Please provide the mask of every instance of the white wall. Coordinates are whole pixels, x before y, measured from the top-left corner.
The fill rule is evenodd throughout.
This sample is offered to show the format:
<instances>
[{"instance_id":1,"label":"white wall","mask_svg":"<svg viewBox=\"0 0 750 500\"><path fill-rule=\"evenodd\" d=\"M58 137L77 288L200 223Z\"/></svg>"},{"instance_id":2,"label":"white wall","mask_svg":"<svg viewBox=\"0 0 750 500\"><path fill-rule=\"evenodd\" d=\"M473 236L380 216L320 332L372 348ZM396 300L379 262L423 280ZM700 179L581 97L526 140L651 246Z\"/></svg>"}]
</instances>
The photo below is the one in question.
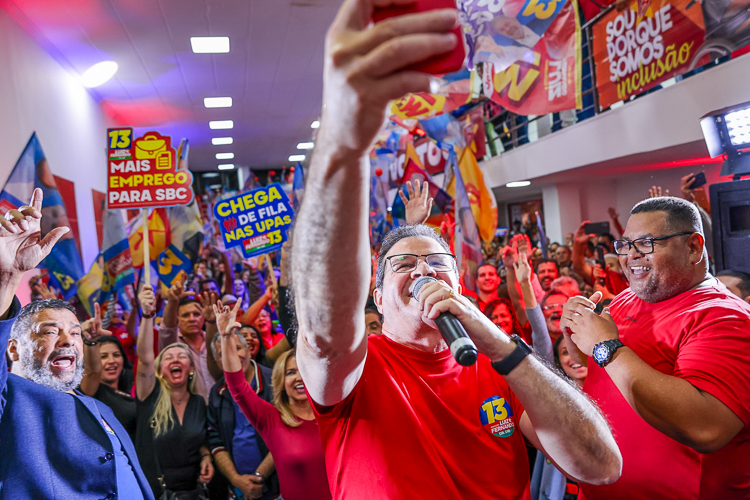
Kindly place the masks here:
<instances>
[{"instance_id":1,"label":"white wall","mask_svg":"<svg viewBox=\"0 0 750 500\"><path fill-rule=\"evenodd\" d=\"M99 252L96 232L91 193L91 188L106 191L106 128L113 125L98 104L76 78L57 62L4 11L0 10L0 187L4 184L32 133L36 131L53 173L75 183L75 190L83 265L86 271Z\"/></svg>"}]
</instances>

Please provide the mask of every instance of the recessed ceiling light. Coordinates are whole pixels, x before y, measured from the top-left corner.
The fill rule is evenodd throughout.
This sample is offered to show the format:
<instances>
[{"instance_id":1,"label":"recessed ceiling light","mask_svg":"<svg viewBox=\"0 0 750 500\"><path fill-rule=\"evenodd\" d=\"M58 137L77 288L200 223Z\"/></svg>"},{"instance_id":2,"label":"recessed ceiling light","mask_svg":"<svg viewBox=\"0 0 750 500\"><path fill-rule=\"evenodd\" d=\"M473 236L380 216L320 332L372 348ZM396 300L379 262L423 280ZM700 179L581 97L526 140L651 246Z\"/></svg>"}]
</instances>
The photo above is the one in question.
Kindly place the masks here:
<instances>
[{"instance_id":1,"label":"recessed ceiling light","mask_svg":"<svg viewBox=\"0 0 750 500\"><path fill-rule=\"evenodd\" d=\"M531 181L514 181L516 182L512 182L506 183L506 187L510 188L523 187L529 186L531 183Z\"/></svg>"},{"instance_id":2,"label":"recessed ceiling light","mask_svg":"<svg viewBox=\"0 0 750 500\"><path fill-rule=\"evenodd\" d=\"M233 121L231 120L222 120L218 121L210 121L209 124L210 129L216 130L219 129L232 129L233 127Z\"/></svg>"},{"instance_id":3,"label":"recessed ceiling light","mask_svg":"<svg viewBox=\"0 0 750 500\"><path fill-rule=\"evenodd\" d=\"M221 137L217 138L212 138L212 144L215 145L228 145L233 143L233 138L231 137Z\"/></svg>"},{"instance_id":4,"label":"recessed ceiling light","mask_svg":"<svg viewBox=\"0 0 750 500\"><path fill-rule=\"evenodd\" d=\"M219 164L218 167L219 170L231 170L235 168L235 165L233 164Z\"/></svg>"},{"instance_id":5,"label":"recessed ceiling light","mask_svg":"<svg viewBox=\"0 0 750 500\"><path fill-rule=\"evenodd\" d=\"M209 173L204 173L203 172L202 177L207 178L213 178L218 177L221 175L217 172L207 172Z\"/></svg>"},{"instance_id":6,"label":"recessed ceiling light","mask_svg":"<svg viewBox=\"0 0 750 500\"><path fill-rule=\"evenodd\" d=\"M229 37L191 37L190 40L193 53L228 53L230 49Z\"/></svg>"},{"instance_id":7,"label":"recessed ceiling light","mask_svg":"<svg viewBox=\"0 0 750 500\"><path fill-rule=\"evenodd\" d=\"M92 88L100 86L110 80L116 73L118 69L118 64L113 61L103 61L92 66L81 75L81 80L84 86L88 88Z\"/></svg>"},{"instance_id":8,"label":"recessed ceiling light","mask_svg":"<svg viewBox=\"0 0 750 500\"><path fill-rule=\"evenodd\" d=\"M309 150L314 148L314 143L312 142L303 142L297 144L297 149L305 150Z\"/></svg>"},{"instance_id":9,"label":"recessed ceiling light","mask_svg":"<svg viewBox=\"0 0 750 500\"><path fill-rule=\"evenodd\" d=\"M318 120L316 120L311 123L311 128L314 129L320 128L319 127L320 125L320 121Z\"/></svg>"},{"instance_id":10,"label":"recessed ceiling light","mask_svg":"<svg viewBox=\"0 0 750 500\"><path fill-rule=\"evenodd\" d=\"M234 153L217 153L216 155L216 159L220 160L233 159L234 157Z\"/></svg>"},{"instance_id":11,"label":"recessed ceiling light","mask_svg":"<svg viewBox=\"0 0 750 500\"><path fill-rule=\"evenodd\" d=\"M305 159L305 155L291 155L290 157L289 155L288 161L294 162L298 162L306 160Z\"/></svg>"},{"instance_id":12,"label":"recessed ceiling light","mask_svg":"<svg viewBox=\"0 0 750 500\"><path fill-rule=\"evenodd\" d=\"M208 97L204 99L204 106L207 108L217 108L232 107L232 97Z\"/></svg>"}]
</instances>

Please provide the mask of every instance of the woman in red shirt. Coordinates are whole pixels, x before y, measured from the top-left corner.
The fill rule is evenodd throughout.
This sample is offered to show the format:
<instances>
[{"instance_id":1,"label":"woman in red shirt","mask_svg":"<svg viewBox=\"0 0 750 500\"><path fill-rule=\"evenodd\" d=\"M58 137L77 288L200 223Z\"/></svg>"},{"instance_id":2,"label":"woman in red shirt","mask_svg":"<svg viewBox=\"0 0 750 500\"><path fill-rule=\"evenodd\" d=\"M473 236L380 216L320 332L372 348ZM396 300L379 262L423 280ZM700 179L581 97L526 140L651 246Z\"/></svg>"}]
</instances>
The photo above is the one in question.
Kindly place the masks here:
<instances>
[{"instance_id":1,"label":"woman in red shirt","mask_svg":"<svg viewBox=\"0 0 750 500\"><path fill-rule=\"evenodd\" d=\"M294 351L287 351L277 359L272 376L274 391L274 405L269 404L257 395L245 378L235 344L235 331L242 325L235 321L239 301L232 310L220 303L213 306L222 343L222 362L228 388L244 415L263 438L273 456L280 483L282 497L286 500L330 500L331 496L327 480L324 455L317 423L296 364L296 357Z\"/></svg>"}]
</instances>

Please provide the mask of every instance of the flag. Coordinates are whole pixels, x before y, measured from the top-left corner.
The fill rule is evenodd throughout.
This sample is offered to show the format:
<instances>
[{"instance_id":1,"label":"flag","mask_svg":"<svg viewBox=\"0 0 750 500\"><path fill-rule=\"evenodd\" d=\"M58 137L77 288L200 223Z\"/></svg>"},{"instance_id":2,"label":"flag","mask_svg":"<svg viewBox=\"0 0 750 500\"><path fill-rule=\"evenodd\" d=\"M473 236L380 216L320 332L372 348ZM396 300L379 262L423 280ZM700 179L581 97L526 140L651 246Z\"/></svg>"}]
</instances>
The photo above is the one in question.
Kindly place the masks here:
<instances>
[{"instance_id":1,"label":"flag","mask_svg":"<svg viewBox=\"0 0 750 500\"><path fill-rule=\"evenodd\" d=\"M468 194L462 178L462 173L456 162L452 162L454 170L455 196L455 217L454 250L457 256L459 271L463 276L464 283L467 289L474 291L476 287L475 280L477 270L482 259L481 243L478 230L473 213L473 206L470 202Z\"/></svg>"},{"instance_id":2,"label":"flag","mask_svg":"<svg viewBox=\"0 0 750 500\"><path fill-rule=\"evenodd\" d=\"M371 170L370 210L369 219L371 246L374 247L379 244L387 233L392 229L392 225L389 221L387 199L388 183L381 178L387 174L379 176L375 173L380 163L379 158L370 158Z\"/></svg>"},{"instance_id":3,"label":"flag","mask_svg":"<svg viewBox=\"0 0 750 500\"><path fill-rule=\"evenodd\" d=\"M171 242L171 236L169 219L164 208L158 208L153 210L151 214L148 218L148 222L150 249L150 259L155 260L168 247ZM129 244L134 267L139 269L143 267L143 250L142 245L143 241L142 218L141 213L129 222Z\"/></svg>"},{"instance_id":4,"label":"flag","mask_svg":"<svg viewBox=\"0 0 750 500\"><path fill-rule=\"evenodd\" d=\"M493 207L493 197L486 186L483 173L479 167L475 157L470 148L465 148L460 154L458 165L469 201L472 208L474 219L478 227L481 239L485 241L493 241L497 226L497 206L495 201ZM450 194L454 193L456 181L455 177L450 182L446 190Z\"/></svg>"},{"instance_id":5,"label":"flag","mask_svg":"<svg viewBox=\"0 0 750 500\"><path fill-rule=\"evenodd\" d=\"M168 248L159 255L157 265L158 272L160 281L167 287L171 287L176 281L181 280L190 274L193 266L191 260L173 244L170 244Z\"/></svg>"},{"instance_id":6,"label":"flag","mask_svg":"<svg viewBox=\"0 0 750 500\"><path fill-rule=\"evenodd\" d=\"M183 255L187 258L191 265L198 259L204 237L204 230L203 223L198 202L194 199L192 203L186 206L176 206L169 208L169 227L171 231L171 244ZM178 149L178 170L188 168L187 162L189 146L187 139L183 139ZM162 256L151 255L160 260Z\"/></svg>"},{"instance_id":7,"label":"flag","mask_svg":"<svg viewBox=\"0 0 750 500\"><path fill-rule=\"evenodd\" d=\"M304 194L304 186L305 182L304 175L304 171L301 163L298 162L295 167L293 180L292 201L293 206L296 212L298 210Z\"/></svg>"},{"instance_id":8,"label":"flag","mask_svg":"<svg viewBox=\"0 0 750 500\"><path fill-rule=\"evenodd\" d=\"M433 182L429 174L420 167L415 159L407 154L406 166L402 180L400 189L405 189L404 185L407 181L416 182L428 181L430 195L434 200L431 214L426 223L433 226L439 226L442 221L442 213L451 209L452 198L447 193ZM392 215L394 220L406 221L405 206L397 192L392 205Z\"/></svg>"},{"instance_id":9,"label":"flag","mask_svg":"<svg viewBox=\"0 0 750 500\"><path fill-rule=\"evenodd\" d=\"M0 215L4 215L8 210L17 208L30 202L33 191L37 187L42 189L44 197L42 209L41 232L42 238L54 228L64 226L70 227L65 206L36 133L33 133L10 175L0 196ZM82 262L72 232L68 231L54 247L51 252L37 267L49 269L49 275L53 285L61 290L64 299L70 299L76 292L75 284L84 274Z\"/></svg>"},{"instance_id":10,"label":"flag","mask_svg":"<svg viewBox=\"0 0 750 500\"><path fill-rule=\"evenodd\" d=\"M107 210L103 215L104 229L102 253L103 261L103 279L101 285L101 295L99 299L102 302L109 299L114 292L121 289L126 285L135 283L135 278L133 268L133 261L124 221L120 212Z\"/></svg>"},{"instance_id":11,"label":"flag","mask_svg":"<svg viewBox=\"0 0 750 500\"><path fill-rule=\"evenodd\" d=\"M77 295L90 317L94 315L94 303L99 301L102 287L105 277L103 270L103 258L101 254L97 256L88 273L81 278L76 284Z\"/></svg>"}]
</instances>

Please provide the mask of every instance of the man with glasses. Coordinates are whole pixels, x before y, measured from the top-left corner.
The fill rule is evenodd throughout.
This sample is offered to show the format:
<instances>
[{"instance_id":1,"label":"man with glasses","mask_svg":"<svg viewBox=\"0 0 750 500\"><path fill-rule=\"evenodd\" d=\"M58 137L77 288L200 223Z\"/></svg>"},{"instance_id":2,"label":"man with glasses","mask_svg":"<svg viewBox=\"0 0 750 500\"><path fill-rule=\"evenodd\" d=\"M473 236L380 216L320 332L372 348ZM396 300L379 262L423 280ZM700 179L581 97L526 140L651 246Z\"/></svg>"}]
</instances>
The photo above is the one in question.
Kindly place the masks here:
<instances>
[{"instance_id":1,"label":"man with glasses","mask_svg":"<svg viewBox=\"0 0 750 500\"><path fill-rule=\"evenodd\" d=\"M597 293L589 299L574 296L565 306L561 326L583 353L593 358L583 390L598 402L612 424L624 457L623 477L615 484L607 486L581 486L586 499L651 498L709 499L750 498L750 306L729 292L717 279L710 275L700 215L692 204L679 198L661 197L644 200L633 208L622 239L613 243L631 287L617 296L601 315L592 312L601 295Z\"/></svg>"},{"instance_id":2,"label":"man with glasses","mask_svg":"<svg viewBox=\"0 0 750 500\"><path fill-rule=\"evenodd\" d=\"M368 229L370 173L368 153L382 123L389 100L410 92L429 90L429 75L408 70L409 65L452 49L459 41L450 32L458 23L456 10L446 9L401 16L370 25L374 8L392 3L380 0L345 0L327 35L324 79L323 114L306 186L306 194L295 223L292 267L298 325L297 361L320 428L331 490L335 499L458 499L516 499L528 497L529 473L524 438L541 449L573 477L596 483L614 482L620 474L620 456L607 425L593 404L539 361L524 343L511 339L460 294L457 267L446 243L429 227L420 225L399 227L385 238L379 253L374 301L384 318L381 336L367 336L363 319L371 275ZM455 361L433 321L439 313L447 311L455 315L482 354L473 366L463 367ZM420 276L431 276L438 280L422 287L417 298L411 295L414 283ZM326 200L326 210L320 210L320 200Z\"/></svg>"}]
</instances>

